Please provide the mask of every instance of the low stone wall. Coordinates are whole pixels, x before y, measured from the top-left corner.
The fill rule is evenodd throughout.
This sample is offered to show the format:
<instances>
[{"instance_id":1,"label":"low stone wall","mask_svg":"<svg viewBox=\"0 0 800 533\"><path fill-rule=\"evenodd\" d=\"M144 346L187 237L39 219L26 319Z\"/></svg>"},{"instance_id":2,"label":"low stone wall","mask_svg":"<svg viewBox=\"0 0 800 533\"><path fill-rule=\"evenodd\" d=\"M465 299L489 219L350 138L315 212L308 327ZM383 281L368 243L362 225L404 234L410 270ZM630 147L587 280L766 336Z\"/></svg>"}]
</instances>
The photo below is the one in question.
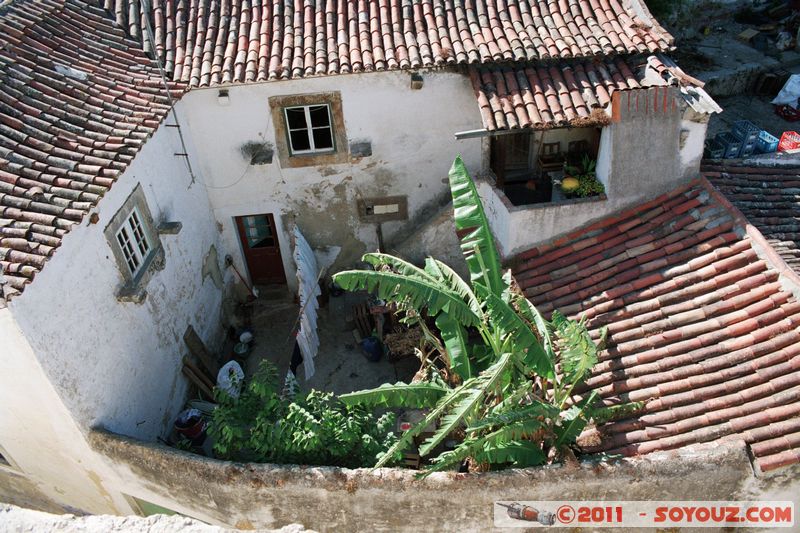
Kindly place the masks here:
<instances>
[{"instance_id":1,"label":"low stone wall","mask_svg":"<svg viewBox=\"0 0 800 533\"><path fill-rule=\"evenodd\" d=\"M786 500L798 498L798 469L788 469L768 479L755 477L743 442L732 442L729 446L701 447L612 462L587 462L575 467L557 466L479 474L440 473L418 480L412 471L396 469L370 470L232 463L201 457L153 443L146 443L96 430L89 435L90 444L119 476L119 490L209 522L237 527L274 528L295 522L319 531L492 531L494 500L721 500L774 497Z\"/></svg>"}]
</instances>

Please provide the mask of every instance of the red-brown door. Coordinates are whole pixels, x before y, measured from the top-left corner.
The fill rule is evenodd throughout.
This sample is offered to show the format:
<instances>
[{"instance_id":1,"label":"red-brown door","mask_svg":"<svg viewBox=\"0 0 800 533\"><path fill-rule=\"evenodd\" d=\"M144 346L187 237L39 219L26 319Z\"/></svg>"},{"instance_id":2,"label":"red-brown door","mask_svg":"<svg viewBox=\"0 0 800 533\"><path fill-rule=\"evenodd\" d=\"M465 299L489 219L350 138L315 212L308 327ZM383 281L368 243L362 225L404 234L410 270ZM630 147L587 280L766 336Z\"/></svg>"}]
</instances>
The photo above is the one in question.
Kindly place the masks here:
<instances>
[{"instance_id":1,"label":"red-brown door","mask_svg":"<svg viewBox=\"0 0 800 533\"><path fill-rule=\"evenodd\" d=\"M285 284L286 280L274 220L272 213L239 217L235 218L241 242L251 279L254 284L275 283Z\"/></svg>"}]
</instances>

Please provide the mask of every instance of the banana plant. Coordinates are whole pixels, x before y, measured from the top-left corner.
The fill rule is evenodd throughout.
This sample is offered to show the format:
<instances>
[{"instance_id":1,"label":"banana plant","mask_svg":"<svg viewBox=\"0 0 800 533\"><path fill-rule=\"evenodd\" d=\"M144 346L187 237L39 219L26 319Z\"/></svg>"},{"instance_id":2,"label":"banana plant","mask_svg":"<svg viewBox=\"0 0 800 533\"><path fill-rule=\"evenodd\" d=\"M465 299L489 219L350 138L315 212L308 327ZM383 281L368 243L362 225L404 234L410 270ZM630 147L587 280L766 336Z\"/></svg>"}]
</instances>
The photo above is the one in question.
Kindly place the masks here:
<instances>
[{"instance_id":1,"label":"banana plant","mask_svg":"<svg viewBox=\"0 0 800 533\"><path fill-rule=\"evenodd\" d=\"M580 402L571 402L571 394L597 361L598 346L592 341L584 321L576 322L556 313L548 322L515 286L509 270L504 273L491 229L475 185L459 155L448 172L456 229L465 233L460 244L470 275L469 282L461 278L451 267L430 257L422 268L389 254L369 253L362 258L375 270L351 270L334 274L334 282L349 291L366 290L420 317L433 317L447 364L442 370L449 379L434 382L399 383L343 395L339 398L346 404L377 408L428 408L426 417L403 434L378 461L376 468L396 460L430 426L438 428L419 445L419 456L432 458L425 473L456 467L468 459L488 465L532 466L546 462L549 449L560 450L572 444L590 419L595 396L590 394ZM454 449L442 451L447 440L459 441Z\"/></svg>"}]
</instances>

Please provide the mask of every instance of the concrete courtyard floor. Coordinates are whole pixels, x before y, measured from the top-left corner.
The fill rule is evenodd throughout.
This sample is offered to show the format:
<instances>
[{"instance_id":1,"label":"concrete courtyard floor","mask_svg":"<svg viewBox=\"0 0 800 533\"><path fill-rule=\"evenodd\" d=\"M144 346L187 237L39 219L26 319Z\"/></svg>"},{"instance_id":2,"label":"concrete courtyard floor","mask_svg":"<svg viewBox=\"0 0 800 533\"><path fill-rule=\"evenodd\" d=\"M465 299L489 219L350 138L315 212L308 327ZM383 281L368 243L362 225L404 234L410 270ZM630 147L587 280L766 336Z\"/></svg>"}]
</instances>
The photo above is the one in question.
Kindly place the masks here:
<instances>
[{"instance_id":1,"label":"concrete courtyard floor","mask_svg":"<svg viewBox=\"0 0 800 533\"><path fill-rule=\"evenodd\" d=\"M307 391L312 388L339 394L376 387L382 384L410 380L419 367L418 360L413 357L391 364L385 356L379 362L370 362L362 354L352 333L355 325L348 322L353 305L364 301L367 297L366 293L345 293L338 297L331 297L325 307L319 309L318 330L320 341L319 352L314 360L315 374L306 380L304 365L300 365L297 372L297 378L303 390ZM252 320L255 342L245 365L245 373L248 378L255 372L261 360L266 359L277 365L280 376L285 376L290 366L294 343L293 331L300 308L289 291L284 287L261 288L259 297L253 304Z\"/></svg>"}]
</instances>

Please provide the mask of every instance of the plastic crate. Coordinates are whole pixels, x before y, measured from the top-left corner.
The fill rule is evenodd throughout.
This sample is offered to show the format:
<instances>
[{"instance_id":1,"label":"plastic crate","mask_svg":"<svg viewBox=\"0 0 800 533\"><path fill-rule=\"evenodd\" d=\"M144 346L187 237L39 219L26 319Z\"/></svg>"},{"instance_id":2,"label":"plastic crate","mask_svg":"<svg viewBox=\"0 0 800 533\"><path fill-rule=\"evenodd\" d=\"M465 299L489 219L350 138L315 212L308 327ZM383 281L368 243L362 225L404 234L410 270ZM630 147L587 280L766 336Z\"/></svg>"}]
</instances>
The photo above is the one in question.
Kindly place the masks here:
<instances>
[{"instance_id":1,"label":"plastic crate","mask_svg":"<svg viewBox=\"0 0 800 533\"><path fill-rule=\"evenodd\" d=\"M715 139L708 139L705 144L705 157L708 159L723 159L725 152L725 147Z\"/></svg>"},{"instance_id":2,"label":"plastic crate","mask_svg":"<svg viewBox=\"0 0 800 533\"><path fill-rule=\"evenodd\" d=\"M800 146L800 134L794 131L785 131L782 135L779 142L778 149L779 152L784 152L797 150Z\"/></svg>"},{"instance_id":3,"label":"plastic crate","mask_svg":"<svg viewBox=\"0 0 800 533\"><path fill-rule=\"evenodd\" d=\"M756 150L756 143L749 143L747 144L743 144L739 152L738 157L743 158L748 157L754 154Z\"/></svg>"},{"instance_id":4,"label":"plastic crate","mask_svg":"<svg viewBox=\"0 0 800 533\"><path fill-rule=\"evenodd\" d=\"M742 147L742 143L729 132L724 132L716 135L714 139L723 146L724 150L723 158L728 159L737 158Z\"/></svg>"},{"instance_id":5,"label":"plastic crate","mask_svg":"<svg viewBox=\"0 0 800 533\"><path fill-rule=\"evenodd\" d=\"M732 134L745 145L753 143L757 141L761 129L750 121L744 120L735 122L731 131Z\"/></svg>"},{"instance_id":6,"label":"plastic crate","mask_svg":"<svg viewBox=\"0 0 800 533\"><path fill-rule=\"evenodd\" d=\"M756 143L756 149L758 153L771 153L776 151L779 143L779 139L763 129L759 134L758 139Z\"/></svg>"}]
</instances>

